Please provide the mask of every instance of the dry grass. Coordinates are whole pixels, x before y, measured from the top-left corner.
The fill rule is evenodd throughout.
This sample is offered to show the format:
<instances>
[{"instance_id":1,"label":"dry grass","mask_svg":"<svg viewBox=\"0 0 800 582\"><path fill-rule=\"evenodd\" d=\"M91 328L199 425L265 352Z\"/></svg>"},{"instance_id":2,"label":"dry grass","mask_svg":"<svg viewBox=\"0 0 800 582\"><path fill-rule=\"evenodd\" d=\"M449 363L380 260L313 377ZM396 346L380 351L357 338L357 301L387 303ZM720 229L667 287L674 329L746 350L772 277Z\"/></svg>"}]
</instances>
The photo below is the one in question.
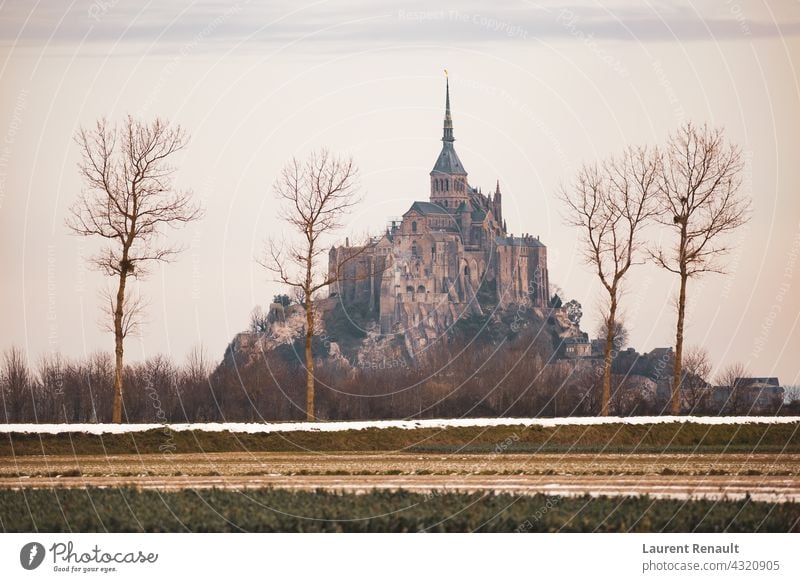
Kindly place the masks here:
<instances>
[{"instance_id":1,"label":"dry grass","mask_svg":"<svg viewBox=\"0 0 800 582\"><path fill-rule=\"evenodd\" d=\"M158 453L168 448L174 453L345 451L361 452L382 451L433 453L491 453L497 451L508 453L662 453L667 452L719 453L800 453L800 423L787 424L703 425L691 423L670 423L647 425L613 424L606 425L545 427L529 426L470 427L439 429L372 429L323 432L302 431L270 434L253 434L222 432L172 432L161 430L102 436L77 433L47 435L12 433L4 435L0 443L0 456L53 455L112 455L136 453Z\"/></svg>"},{"instance_id":2,"label":"dry grass","mask_svg":"<svg viewBox=\"0 0 800 582\"><path fill-rule=\"evenodd\" d=\"M24 477L85 477L178 476L210 476L375 475L559 475L632 476L655 475L718 476L786 476L797 477L800 472L800 454L542 454L461 454L377 453L331 453L327 454L257 452L253 453L157 454L132 455L26 456L0 459L0 480Z\"/></svg>"}]
</instances>

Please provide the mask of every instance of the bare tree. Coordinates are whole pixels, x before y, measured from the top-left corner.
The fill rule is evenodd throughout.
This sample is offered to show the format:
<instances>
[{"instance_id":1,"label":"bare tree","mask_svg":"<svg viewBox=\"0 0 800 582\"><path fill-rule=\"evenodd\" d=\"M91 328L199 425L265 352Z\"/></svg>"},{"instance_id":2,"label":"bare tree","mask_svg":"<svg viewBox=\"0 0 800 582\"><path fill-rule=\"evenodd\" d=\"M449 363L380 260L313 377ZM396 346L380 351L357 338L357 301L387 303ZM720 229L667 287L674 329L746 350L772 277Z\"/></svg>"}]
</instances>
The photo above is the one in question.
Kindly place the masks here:
<instances>
[{"instance_id":1,"label":"bare tree","mask_svg":"<svg viewBox=\"0 0 800 582\"><path fill-rule=\"evenodd\" d=\"M735 414L741 414L749 410L751 404L748 391L743 384L743 380L749 376L749 372L743 363L733 363L721 371L717 379L718 385L728 388L728 396L723 406L723 410L727 409Z\"/></svg>"},{"instance_id":2,"label":"bare tree","mask_svg":"<svg viewBox=\"0 0 800 582\"><path fill-rule=\"evenodd\" d=\"M617 353L628 344L629 334L627 329L622 321L617 316L614 324L614 328L610 334L607 328L607 323L606 319L603 319L600 324L598 330L598 337L607 342L610 336L612 339L612 350Z\"/></svg>"},{"instance_id":3,"label":"bare tree","mask_svg":"<svg viewBox=\"0 0 800 582\"><path fill-rule=\"evenodd\" d=\"M578 328L580 327L580 322L583 315L583 312L581 304L577 300L573 299L563 305L563 307L571 324Z\"/></svg>"},{"instance_id":4,"label":"bare tree","mask_svg":"<svg viewBox=\"0 0 800 582\"><path fill-rule=\"evenodd\" d=\"M41 389L42 399L41 410L37 409L37 417L42 413L46 414L45 418L54 419L60 416L63 406L65 391L65 386L70 366L68 361L58 352L52 352L41 355L38 361L37 370L38 383Z\"/></svg>"},{"instance_id":5,"label":"bare tree","mask_svg":"<svg viewBox=\"0 0 800 582\"><path fill-rule=\"evenodd\" d=\"M160 237L164 226L177 227L201 217L201 211L189 192L173 189L174 168L170 163L173 157L186 146L187 138L183 130L159 119L147 123L128 117L120 127L109 126L105 120L98 121L93 129L81 129L75 137L83 158L78 166L86 187L70 210L66 224L77 235L98 237L104 240L103 250L92 259L93 266L114 279L116 288L108 297L112 328L115 339L115 366L112 422L122 422L123 368L124 340L141 322L142 300L126 291L129 277L140 278L146 274L147 265L155 261L168 262L179 252L179 248L162 243Z\"/></svg>"},{"instance_id":6,"label":"bare tree","mask_svg":"<svg viewBox=\"0 0 800 582\"><path fill-rule=\"evenodd\" d=\"M195 383L203 383L207 382L212 370L205 347L201 344L196 344L188 353L184 367L185 374L189 380Z\"/></svg>"},{"instance_id":7,"label":"bare tree","mask_svg":"<svg viewBox=\"0 0 800 582\"><path fill-rule=\"evenodd\" d=\"M676 343L671 406L673 415L680 413L680 390L687 284L689 279L709 272L724 273L724 268L720 261L730 248L725 244L724 236L747 222L749 211L749 200L739 194L743 161L738 147L726 144L722 129L699 128L690 123L680 129L668 140L663 167L658 180L659 221L674 231L676 243L669 251L659 248L651 250L652 257L659 266L679 276L680 284L677 305Z\"/></svg>"},{"instance_id":8,"label":"bare tree","mask_svg":"<svg viewBox=\"0 0 800 582\"><path fill-rule=\"evenodd\" d=\"M257 305L252 310L250 316L249 331L252 333L258 333L262 334L269 331L269 318L268 313L265 313L262 307Z\"/></svg>"},{"instance_id":9,"label":"bare tree","mask_svg":"<svg viewBox=\"0 0 800 582\"><path fill-rule=\"evenodd\" d=\"M274 186L275 193L282 205L281 217L293 231L294 239L287 245L273 239L269 241L265 254L259 262L263 267L276 275L278 281L295 289L298 301L305 309L306 419L311 422L315 419L314 397L315 379L312 346L315 324L314 299L317 292L339 280L342 264L332 269L321 268L320 260L329 249L329 236L341 227L344 216L359 202L358 189L358 171L352 158L338 157L323 149L312 153L304 162L293 158L283 169ZM367 247L362 247L348 255L347 260L351 260Z\"/></svg>"},{"instance_id":10,"label":"bare tree","mask_svg":"<svg viewBox=\"0 0 800 582\"><path fill-rule=\"evenodd\" d=\"M683 405L689 413L704 412L708 409L709 390L710 386L708 382L712 367L708 352L702 347L689 348L684 358L683 377L681 388Z\"/></svg>"},{"instance_id":11,"label":"bare tree","mask_svg":"<svg viewBox=\"0 0 800 582\"><path fill-rule=\"evenodd\" d=\"M790 385L784 387L784 401L786 404L790 404L800 400L800 385Z\"/></svg>"},{"instance_id":12,"label":"bare tree","mask_svg":"<svg viewBox=\"0 0 800 582\"><path fill-rule=\"evenodd\" d=\"M574 185L569 189L562 189L561 196L567 208L567 223L581 229L581 244L586 262L593 266L608 296L603 326L606 332L601 410L603 417L609 414L614 337L623 279L635 261L641 245L641 231L653 212L652 200L659 171L659 158L656 152L641 148L628 148L619 158L612 158L600 165L587 165L580 170Z\"/></svg>"},{"instance_id":13,"label":"bare tree","mask_svg":"<svg viewBox=\"0 0 800 582\"><path fill-rule=\"evenodd\" d=\"M34 379L30 371L25 353L19 347L13 346L4 352L0 367L0 394L4 410L5 422L23 422L34 415L23 414L29 402L33 404L33 395L32 391Z\"/></svg>"}]
</instances>

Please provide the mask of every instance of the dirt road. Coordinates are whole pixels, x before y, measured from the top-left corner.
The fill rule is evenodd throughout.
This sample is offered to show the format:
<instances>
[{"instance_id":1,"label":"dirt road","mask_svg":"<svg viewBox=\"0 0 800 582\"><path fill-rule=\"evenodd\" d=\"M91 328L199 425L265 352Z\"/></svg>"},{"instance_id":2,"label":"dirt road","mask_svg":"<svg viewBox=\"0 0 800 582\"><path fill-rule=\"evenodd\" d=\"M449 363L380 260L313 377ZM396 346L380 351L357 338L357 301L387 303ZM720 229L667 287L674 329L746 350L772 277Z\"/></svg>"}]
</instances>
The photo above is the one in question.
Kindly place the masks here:
<instances>
[{"instance_id":1,"label":"dirt road","mask_svg":"<svg viewBox=\"0 0 800 582\"><path fill-rule=\"evenodd\" d=\"M217 488L240 489L263 487L308 490L320 489L353 492L403 489L434 494L443 490L504 492L524 495L542 493L557 495L648 495L658 498L742 499L748 494L753 500L775 502L800 501L800 454L599 455L595 454L472 454L448 455L339 453L335 454L253 453L215 453L184 455L111 455L0 457L0 488L114 487L127 486L151 489Z\"/></svg>"}]
</instances>

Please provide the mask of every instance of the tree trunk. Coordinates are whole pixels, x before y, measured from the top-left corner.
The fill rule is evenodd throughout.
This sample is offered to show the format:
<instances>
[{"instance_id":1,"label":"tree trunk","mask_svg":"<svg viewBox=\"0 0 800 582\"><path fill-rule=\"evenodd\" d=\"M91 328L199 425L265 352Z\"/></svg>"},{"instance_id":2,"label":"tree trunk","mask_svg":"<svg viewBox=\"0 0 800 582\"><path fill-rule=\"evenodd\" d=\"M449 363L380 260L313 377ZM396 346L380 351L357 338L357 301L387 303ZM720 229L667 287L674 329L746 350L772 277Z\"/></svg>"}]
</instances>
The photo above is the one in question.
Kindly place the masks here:
<instances>
[{"instance_id":1,"label":"tree trunk","mask_svg":"<svg viewBox=\"0 0 800 582\"><path fill-rule=\"evenodd\" d=\"M112 423L122 423L122 403L123 381L123 342L124 338L123 331L123 311L127 273L124 269L120 275L118 288L114 310L115 357L114 392L112 410Z\"/></svg>"},{"instance_id":2,"label":"tree trunk","mask_svg":"<svg viewBox=\"0 0 800 582\"><path fill-rule=\"evenodd\" d=\"M314 393L315 385L314 366L312 348L312 344L314 325L313 308L311 296L306 294L306 321L305 348L305 356L307 373L306 382L306 409L307 413L306 420L310 422L315 421L314 406Z\"/></svg>"},{"instance_id":3,"label":"tree trunk","mask_svg":"<svg viewBox=\"0 0 800 582\"><path fill-rule=\"evenodd\" d=\"M680 288L678 302L678 315L676 337L675 355L673 385L671 397L671 412L674 416L680 414L682 363L683 337L686 296L686 289L688 277L686 273L682 270L680 277Z\"/></svg>"},{"instance_id":4,"label":"tree trunk","mask_svg":"<svg viewBox=\"0 0 800 582\"><path fill-rule=\"evenodd\" d=\"M609 312L606 324L607 328L606 341L604 349L604 365L602 395L601 406L601 416L608 416L609 414L613 353L613 343L615 328L615 316L617 307L616 298L612 295L610 303Z\"/></svg>"}]
</instances>

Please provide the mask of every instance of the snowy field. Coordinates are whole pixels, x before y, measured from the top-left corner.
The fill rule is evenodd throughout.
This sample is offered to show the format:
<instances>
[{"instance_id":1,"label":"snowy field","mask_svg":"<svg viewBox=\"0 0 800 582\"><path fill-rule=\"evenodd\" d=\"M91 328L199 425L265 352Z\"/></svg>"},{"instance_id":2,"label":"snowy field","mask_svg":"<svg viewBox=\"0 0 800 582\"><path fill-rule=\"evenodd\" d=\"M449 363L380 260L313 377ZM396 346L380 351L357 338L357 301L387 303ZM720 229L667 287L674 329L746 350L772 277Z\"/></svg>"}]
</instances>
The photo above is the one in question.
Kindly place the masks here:
<instances>
[{"instance_id":1,"label":"snowy field","mask_svg":"<svg viewBox=\"0 0 800 582\"><path fill-rule=\"evenodd\" d=\"M54 434L72 432L80 432L92 434L105 434L139 432L167 427L173 431L193 431L249 433L271 433L301 431L330 432L376 428L392 428L409 430L423 428L518 426L530 426L551 427L573 425L583 426L620 423L637 425L681 422L705 425L736 424L790 424L800 422L800 416L773 417L767 416L728 416L712 417L690 416L641 416L637 417L584 417L562 418L482 418L368 421L320 422L226 423L127 424L0 424L0 433L21 433Z\"/></svg>"}]
</instances>

